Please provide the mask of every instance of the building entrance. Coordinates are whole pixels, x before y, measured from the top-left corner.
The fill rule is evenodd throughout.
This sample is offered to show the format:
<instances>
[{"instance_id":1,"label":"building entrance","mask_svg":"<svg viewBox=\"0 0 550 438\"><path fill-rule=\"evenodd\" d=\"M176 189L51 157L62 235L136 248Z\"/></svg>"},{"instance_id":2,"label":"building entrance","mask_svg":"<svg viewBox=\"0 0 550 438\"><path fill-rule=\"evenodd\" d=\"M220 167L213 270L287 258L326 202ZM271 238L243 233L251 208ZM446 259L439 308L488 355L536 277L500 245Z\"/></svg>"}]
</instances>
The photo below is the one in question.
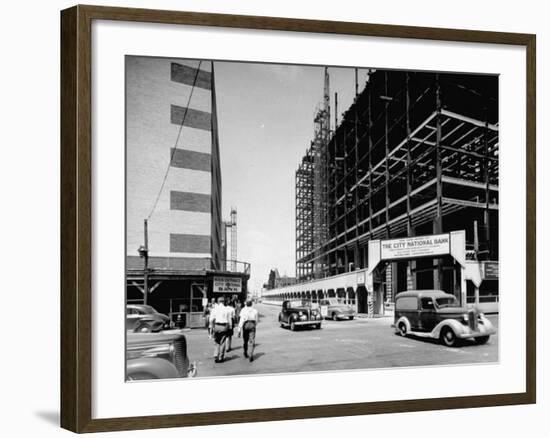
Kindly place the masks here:
<instances>
[{"instance_id":1,"label":"building entrance","mask_svg":"<svg viewBox=\"0 0 550 438\"><path fill-rule=\"evenodd\" d=\"M386 306L394 302L395 295L400 292L413 289L438 289L455 295L461 304L465 305L467 301L466 278L465 270L466 264L465 230L448 233L387 240L373 240L369 242L369 265L366 284L368 302L373 314L383 313Z\"/></svg>"}]
</instances>

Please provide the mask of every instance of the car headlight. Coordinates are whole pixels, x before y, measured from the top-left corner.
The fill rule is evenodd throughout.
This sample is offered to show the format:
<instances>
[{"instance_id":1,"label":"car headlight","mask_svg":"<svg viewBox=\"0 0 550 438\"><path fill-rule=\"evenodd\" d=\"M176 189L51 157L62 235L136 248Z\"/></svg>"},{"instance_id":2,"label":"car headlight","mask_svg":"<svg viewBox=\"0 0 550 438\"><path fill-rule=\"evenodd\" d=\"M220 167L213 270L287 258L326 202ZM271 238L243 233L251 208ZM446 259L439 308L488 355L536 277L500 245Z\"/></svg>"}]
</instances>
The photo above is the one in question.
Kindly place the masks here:
<instances>
[{"instance_id":1,"label":"car headlight","mask_svg":"<svg viewBox=\"0 0 550 438\"><path fill-rule=\"evenodd\" d=\"M298 315L301 316L303 315L303 313L301 310Z\"/></svg>"},{"instance_id":2,"label":"car headlight","mask_svg":"<svg viewBox=\"0 0 550 438\"><path fill-rule=\"evenodd\" d=\"M466 324L468 324L469 320L468 314L463 314L462 317L462 322Z\"/></svg>"}]
</instances>

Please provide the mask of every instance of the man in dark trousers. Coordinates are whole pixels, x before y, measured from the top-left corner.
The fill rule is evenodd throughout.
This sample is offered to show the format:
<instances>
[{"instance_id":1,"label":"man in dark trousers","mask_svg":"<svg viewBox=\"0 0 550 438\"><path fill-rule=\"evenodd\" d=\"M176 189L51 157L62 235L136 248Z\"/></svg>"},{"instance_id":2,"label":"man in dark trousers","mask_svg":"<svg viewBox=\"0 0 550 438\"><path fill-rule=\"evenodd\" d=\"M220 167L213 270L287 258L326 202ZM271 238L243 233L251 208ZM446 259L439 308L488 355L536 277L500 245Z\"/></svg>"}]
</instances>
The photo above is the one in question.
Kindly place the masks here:
<instances>
[{"instance_id":1,"label":"man in dark trousers","mask_svg":"<svg viewBox=\"0 0 550 438\"><path fill-rule=\"evenodd\" d=\"M232 327L233 321L232 323L231 312L229 308L225 306L225 300L223 296L218 299L218 305L211 310L210 317L210 322L216 346L214 354L216 363L223 362L225 357L226 341L229 331Z\"/></svg>"},{"instance_id":2,"label":"man in dark trousers","mask_svg":"<svg viewBox=\"0 0 550 438\"><path fill-rule=\"evenodd\" d=\"M255 344L256 326L258 322L258 311L252 307L252 300L246 300L246 306L240 311L239 326L239 337L242 330L243 338L244 357L249 359L250 363L254 360L254 350Z\"/></svg>"}]
</instances>

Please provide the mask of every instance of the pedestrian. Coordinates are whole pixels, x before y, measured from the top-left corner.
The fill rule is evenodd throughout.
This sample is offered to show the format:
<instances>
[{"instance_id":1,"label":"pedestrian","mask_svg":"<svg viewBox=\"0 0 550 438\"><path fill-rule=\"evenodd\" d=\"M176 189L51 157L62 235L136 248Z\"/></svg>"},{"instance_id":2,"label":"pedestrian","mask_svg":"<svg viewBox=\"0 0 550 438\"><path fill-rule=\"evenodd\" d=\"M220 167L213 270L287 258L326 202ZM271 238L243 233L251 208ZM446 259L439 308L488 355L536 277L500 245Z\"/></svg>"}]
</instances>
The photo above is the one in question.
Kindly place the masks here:
<instances>
[{"instance_id":1,"label":"pedestrian","mask_svg":"<svg viewBox=\"0 0 550 438\"><path fill-rule=\"evenodd\" d=\"M252 305L252 300L248 299L246 302L246 306L240 311L240 317L238 329L238 335L240 336L242 330L243 340L244 357L249 359L252 363L254 359L254 354L256 330L256 326L258 322L258 312Z\"/></svg>"},{"instance_id":2,"label":"pedestrian","mask_svg":"<svg viewBox=\"0 0 550 438\"><path fill-rule=\"evenodd\" d=\"M217 364L223 362L225 357L226 341L230 328L232 328L232 323L230 309L225 306L225 300L223 296L218 298L218 304L211 310L210 317L210 325L214 337L215 347L214 357Z\"/></svg>"},{"instance_id":3,"label":"pedestrian","mask_svg":"<svg viewBox=\"0 0 550 438\"><path fill-rule=\"evenodd\" d=\"M234 334L234 329L232 328L236 325L235 318L235 301L231 301L229 305L227 307L229 311L230 315L231 323L231 327L228 331L228 334L226 340L226 348L227 352L230 352L232 348L232 338Z\"/></svg>"},{"instance_id":4,"label":"pedestrian","mask_svg":"<svg viewBox=\"0 0 550 438\"><path fill-rule=\"evenodd\" d=\"M235 325L238 325L239 320L240 316L240 311L241 311L243 306L242 305L241 301L236 297L235 300Z\"/></svg>"},{"instance_id":5,"label":"pedestrian","mask_svg":"<svg viewBox=\"0 0 550 438\"><path fill-rule=\"evenodd\" d=\"M215 298L212 298L210 302L205 305L203 316L204 316L205 326L207 329L207 331L209 338L213 335L212 334L210 322L210 315L212 310L215 305Z\"/></svg>"}]
</instances>

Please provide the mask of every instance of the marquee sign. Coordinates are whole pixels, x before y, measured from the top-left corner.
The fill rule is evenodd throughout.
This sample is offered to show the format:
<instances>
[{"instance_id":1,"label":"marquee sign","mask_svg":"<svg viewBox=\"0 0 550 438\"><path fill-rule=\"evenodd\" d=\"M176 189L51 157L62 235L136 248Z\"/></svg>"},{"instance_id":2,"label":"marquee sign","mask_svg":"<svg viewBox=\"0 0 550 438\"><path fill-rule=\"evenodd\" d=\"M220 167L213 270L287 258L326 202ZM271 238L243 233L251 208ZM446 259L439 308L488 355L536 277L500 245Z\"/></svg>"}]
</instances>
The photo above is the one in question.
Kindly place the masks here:
<instances>
[{"instance_id":1,"label":"marquee sign","mask_svg":"<svg viewBox=\"0 0 550 438\"><path fill-rule=\"evenodd\" d=\"M397 259L407 259L428 256L434 256L450 254L451 250L450 241L451 241L449 233L431 235L396 239L384 240L380 242L380 260Z\"/></svg>"},{"instance_id":2,"label":"marquee sign","mask_svg":"<svg viewBox=\"0 0 550 438\"><path fill-rule=\"evenodd\" d=\"M242 290L242 279L238 277L233 277L213 276L213 293L240 293Z\"/></svg>"}]
</instances>

